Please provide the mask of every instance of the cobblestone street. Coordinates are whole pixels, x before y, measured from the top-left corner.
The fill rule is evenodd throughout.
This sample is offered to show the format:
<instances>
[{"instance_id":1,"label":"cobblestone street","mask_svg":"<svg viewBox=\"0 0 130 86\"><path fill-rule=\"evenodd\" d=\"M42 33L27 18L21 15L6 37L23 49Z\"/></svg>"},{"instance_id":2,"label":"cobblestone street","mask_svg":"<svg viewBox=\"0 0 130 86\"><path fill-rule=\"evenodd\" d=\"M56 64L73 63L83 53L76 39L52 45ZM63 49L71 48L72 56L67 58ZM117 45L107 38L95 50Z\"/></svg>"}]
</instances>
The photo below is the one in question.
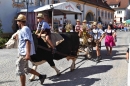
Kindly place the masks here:
<instances>
[{"instance_id":1,"label":"cobblestone street","mask_svg":"<svg viewBox=\"0 0 130 86\"><path fill-rule=\"evenodd\" d=\"M102 58L103 58L100 63L96 64L95 62L88 60L84 60L85 57L81 56L79 56L76 62L76 69L72 72L70 72L70 69L71 61L66 61L68 60L64 59L58 61L54 61L56 65L57 68L60 69L61 73L61 76L56 76L56 73L54 69L50 67L48 63L45 63L39 66L38 67L37 71L43 74L47 74L47 78L45 81L43 86L127 86L128 64L126 61L125 56L126 51L128 47L130 40L128 37L130 36L130 32L117 32L117 41L116 45L118 45L113 48L113 51L112 56L106 56L106 50L104 44L104 39L102 42ZM0 49L0 86L20 86L19 76L18 78L15 74L15 62L17 58L17 49ZM29 82L28 80L30 76L30 74L28 74L26 80L26 86L42 86L39 82L38 77L36 77L36 80L32 82ZM32 67L32 66L29 62L29 66Z\"/></svg>"}]
</instances>

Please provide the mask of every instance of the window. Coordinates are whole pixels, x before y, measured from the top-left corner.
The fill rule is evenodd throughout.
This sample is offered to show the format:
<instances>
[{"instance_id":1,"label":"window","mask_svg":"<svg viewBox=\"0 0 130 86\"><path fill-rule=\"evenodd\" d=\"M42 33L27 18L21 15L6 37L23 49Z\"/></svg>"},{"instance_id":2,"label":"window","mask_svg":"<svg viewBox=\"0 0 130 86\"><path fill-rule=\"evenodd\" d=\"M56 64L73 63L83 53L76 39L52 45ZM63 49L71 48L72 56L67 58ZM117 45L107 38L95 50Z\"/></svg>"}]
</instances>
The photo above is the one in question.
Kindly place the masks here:
<instances>
[{"instance_id":1,"label":"window","mask_svg":"<svg viewBox=\"0 0 130 86\"><path fill-rule=\"evenodd\" d=\"M117 14L122 14L122 11L117 11Z\"/></svg>"},{"instance_id":2,"label":"window","mask_svg":"<svg viewBox=\"0 0 130 86\"><path fill-rule=\"evenodd\" d=\"M110 18L110 13L108 13L108 18Z\"/></svg>"},{"instance_id":3,"label":"window","mask_svg":"<svg viewBox=\"0 0 130 86\"><path fill-rule=\"evenodd\" d=\"M77 4L77 7L80 11L81 9L81 5L79 4Z\"/></svg>"},{"instance_id":4,"label":"window","mask_svg":"<svg viewBox=\"0 0 130 86\"><path fill-rule=\"evenodd\" d=\"M58 3L58 0L54 0L54 3Z\"/></svg>"},{"instance_id":5,"label":"window","mask_svg":"<svg viewBox=\"0 0 130 86\"><path fill-rule=\"evenodd\" d=\"M107 11L105 11L105 18L107 18Z\"/></svg>"},{"instance_id":6,"label":"window","mask_svg":"<svg viewBox=\"0 0 130 86\"><path fill-rule=\"evenodd\" d=\"M98 16L100 16L100 10L98 10Z\"/></svg>"},{"instance_id":7,"label":"window","mask_svg":"<svg viewBox=\"0 0 130 86\"><path fill-rule=\"evenodd\" d=\"M104 11L102 11L101 14L102 17L104 17Z\"/></svg>"},{"instance_id":8,"label":"window","mask_svg":"<svg viewBox=\"0 0 130 86\"><path fill-rule=\"evenodd\" d=\"M52 0L52 4L59 3L59 0Z\"/></svg>"},{"instance_id":9,"label":"window","mask_svg":"<svg viewBox=\"0 0 130 86\"><path fill-rule=\"evenodd\" d=\"M40 6L44 6L45 4L45 0L40 0Z\"/></svg>"},{"instance_id":10,"label":"window","mask_svg":"<svg viewBox=\"0 0 130 86\"><path fill-rule=\"evenodd\" d=\"M113 19L113 13L111 13L111 19Z\"/></svg>"}]
</instances>

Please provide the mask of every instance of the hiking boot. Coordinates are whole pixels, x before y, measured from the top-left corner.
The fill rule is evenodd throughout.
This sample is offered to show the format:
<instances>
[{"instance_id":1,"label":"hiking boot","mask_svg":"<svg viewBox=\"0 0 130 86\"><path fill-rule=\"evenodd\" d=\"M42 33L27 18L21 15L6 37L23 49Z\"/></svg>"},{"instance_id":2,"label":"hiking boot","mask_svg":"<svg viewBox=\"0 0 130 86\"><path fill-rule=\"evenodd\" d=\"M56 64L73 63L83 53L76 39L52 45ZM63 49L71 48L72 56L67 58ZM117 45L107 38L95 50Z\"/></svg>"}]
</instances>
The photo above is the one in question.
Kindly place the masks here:
<instances>
[{"instance_id":1,"label":"hiking boot","mask_svg":"<svg viewBox=\"0 0 130 86\"><path fill-rule=\"evenodd\" d=\"M96 63L100 62L99 55L95 60L95 62L98 62Z\"/></svg>"},{"instance_id":2,"label":"hiking boot","mask_svg":"<svg viewBox=\"0 0 130 86\"><path fill-rule=\"evenodd\" d=\"M40 75L39 78L41 85L43 85L45 78L46 80L46 75Z\"/></svg>"},{"instance_id":3,"label":"hiking boot","mask_svg":"<svg viewBox=\"0 0 130 86\"><path fill-rule=\"evenodd\" d=\"M102 60L101 54L99 57L99 60Z\"/></svg>"}]
</instances>

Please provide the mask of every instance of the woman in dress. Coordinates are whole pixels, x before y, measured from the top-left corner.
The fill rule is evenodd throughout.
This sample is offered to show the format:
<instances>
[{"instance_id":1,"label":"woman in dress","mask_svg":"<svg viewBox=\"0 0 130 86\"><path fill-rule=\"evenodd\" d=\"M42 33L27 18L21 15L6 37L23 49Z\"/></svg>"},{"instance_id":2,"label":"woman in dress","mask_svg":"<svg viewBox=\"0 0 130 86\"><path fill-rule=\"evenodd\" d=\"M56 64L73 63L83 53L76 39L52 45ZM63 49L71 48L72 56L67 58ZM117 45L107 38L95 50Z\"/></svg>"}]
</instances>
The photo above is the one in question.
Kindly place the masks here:
<instances>
[{"instance_id":1,"label":"woman in dress","mask_svg":"<svg viewBox=\"0 0 130 86\"><path fill-rule=\"evenodd\" d=\"M80 34L81 29L80 20L78 19L77 18L75 28L75 32L78 32L80 37L81 33Z\"/></svg>"},{"instance_id":2,"label":"woman in dress","mask_svg":"<svg viewBox=\"0 0 130 86\"><path fill-rule=\"evenodd\" d=\"M115 46L115 41L114 40L115 36L114 38L115 34L115 31L111 29L113 29L112 24L109 24L107 29L105 31L106 35L105 40L105 44L107 52L107 55L111 55L112 51L112 47Z\"/></svg>"}]
</instances>

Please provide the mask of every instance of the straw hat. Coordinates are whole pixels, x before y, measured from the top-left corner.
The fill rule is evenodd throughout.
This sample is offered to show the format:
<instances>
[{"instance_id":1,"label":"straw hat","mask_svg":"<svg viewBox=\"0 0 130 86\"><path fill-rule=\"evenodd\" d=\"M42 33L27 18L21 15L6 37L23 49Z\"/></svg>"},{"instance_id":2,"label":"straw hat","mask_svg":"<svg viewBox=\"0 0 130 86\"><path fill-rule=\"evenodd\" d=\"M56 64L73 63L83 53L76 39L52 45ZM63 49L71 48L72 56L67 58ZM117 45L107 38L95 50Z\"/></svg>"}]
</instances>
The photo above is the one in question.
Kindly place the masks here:
<instances>
[{"instance_id":1,"label":"straw hat","mask_svg":"<svg viewBox=\"0 0 130 86\"><path fill-rule=\"evenodd\" d=\"M101 29L103 28L102 24L98 24L97 26L100 30Z\"/></svg>"},{"instance_id":2,"label":"straw hat","mask_svg":"<svg viewBox=\"0 0 130 86\"><path fill-rule=\"evenodd\" d=\"M97 22L93 22L93 25L97 25Z\"/></svg>"},{"instance_id":3,"label":"straw hat","mask_svg":"<svg viewBox=\"0 0 130 86\"><path fill-rule=\"evenodd\" d=\"M22 14L21 14L17 17L18 18L14 20L18 21L26 21L26 16Z\"/></svg>"},{"instance_id":4,"label":"straw hat","mask_svg":"<svg viewBox=\"0 0 130 86\"><path fill-rule=\"evenodd\" d=\"M82 21L86 23L88 21L84 20Z\"/></svg>"},{"instance_id":5,"label":"straw hat","mask_svg":"<svg viewBox=\"0 0 130 86\"><path fill-rule=\"evenodd\" d=\"M76 22L80 22L79 18L78 20L77 18Z\"/></svg>"},{"instance_id":6,"label":"straw hat","mask_svg":"<svg viewBox=\"0 0 130 86\"><path fill-rule=\"evenodd\" d=\"M37 18L44 18L44 15L42 13L38 13Z\"/></svg>"}]
</instances>

